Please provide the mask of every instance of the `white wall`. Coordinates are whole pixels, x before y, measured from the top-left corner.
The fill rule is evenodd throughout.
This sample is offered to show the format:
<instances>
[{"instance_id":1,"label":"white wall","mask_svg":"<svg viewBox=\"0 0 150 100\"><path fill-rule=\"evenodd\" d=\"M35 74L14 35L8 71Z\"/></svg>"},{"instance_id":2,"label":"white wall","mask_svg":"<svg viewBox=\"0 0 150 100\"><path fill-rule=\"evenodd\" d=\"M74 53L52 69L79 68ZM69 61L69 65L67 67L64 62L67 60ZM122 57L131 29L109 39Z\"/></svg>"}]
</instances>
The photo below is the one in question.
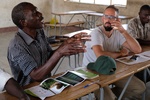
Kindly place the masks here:
<instances>
[{"instance_id":1,"label":"white wall","mask_svg":"<svg viewBox=\"0 0 150 100\"><path fill-rule=\"evenodd\" d=\"M51 12L58 12L74 10L92 10L96 11L103 12L106 7L106 6L99 5L83 4L67 2L64 2L64 0L1 0L0 5L0 28L6 27L15 26L12 21L11 18L11 11L14 6L19 3L25 1L33 3L36 7L37 5L38 10L43 13L44 19L44 21L50 21L51 17ZM128 0L127 5L128 3L127 7L123 8L119 7L120 13L121 15L136 16L137 16L139 9L143 4L149 4L150 6L150 0ZM82 18L84 17L78 16L73 19L74 21L78 21L78 19L83 20L85 20ZM68 17L63 17L63 22L66 22L70 16L66 16Z\"/></svg>"},{"instance_id":2,"label":"white wall","mask_svg":"<svg viewBox=\"0 0 150 100\"><path fill-rule=\"evenodd\" d=\"M92 10L94 11L103 12L106 7L107 6L102 5L98 5L86 4L76 3L68 2L64 2L64 0L53 0L52 12L59 12L73 10ZM133 17L138 15L138 12L141 6L145 4L149 4L150 6L150 0L127 0L127 7L116 7L119 8L120 14L120 15L133 16ZM77 21L78 19L82 19L83 17L78 16L72 20ZM63 17L63 20L64 22L68 20L68 17L66 16L67 17Z\"/></svg>"},{"instance_id":3,"label":"white wall","mask_svg":"<svg viewBox=\"0 0 150 100\"><path fill-rule=\"evenodd\" d=\"M53 0L0 0L0 28L6 27L15 26L12 21L11 16L11 12L14 6L21 2L25 2L24 1L33 3L36 7L37 5L38 10L43 13L43 15L45 19L46 20L50 20L51 7L51 3L49 3Z\"/></svg>"}]
</instances>

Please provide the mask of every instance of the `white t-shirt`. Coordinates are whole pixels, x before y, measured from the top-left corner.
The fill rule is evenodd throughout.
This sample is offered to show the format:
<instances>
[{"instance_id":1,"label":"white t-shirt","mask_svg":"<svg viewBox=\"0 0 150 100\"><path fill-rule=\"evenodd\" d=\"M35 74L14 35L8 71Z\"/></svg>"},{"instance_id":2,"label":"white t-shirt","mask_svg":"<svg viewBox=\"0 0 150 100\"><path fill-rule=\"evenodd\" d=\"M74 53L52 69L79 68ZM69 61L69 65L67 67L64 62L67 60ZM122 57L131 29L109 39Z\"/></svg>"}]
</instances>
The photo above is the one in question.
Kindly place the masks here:
<instances>
[{"instance_id":1,"label":"white t-shirt","mask_svg":"<svg viewBox=\"0 0 150 100\"><path fill-rule=\"evenodd\" d=\"M82 66L84 67L88 65L88 63L93 62L95 62L97 58L94 52L91 48L95 45L101 45L104 49L104 51L115 52L119 52L122 46L122 45L126 40L122 34L117 30L114 30L110 38L109 38L104 34L102 30L103 26L101 26L96 28L90 33L91 37L91 41L88 41L85 43L87 52L84 53L83 62Z\"/></svg>"},{"instance_id":2,"label":"white t-shirt","mask_svg":"<svg viewBox=\"0 0 150 100\"><path fill-rule=\"evenodd\" d=\"M9 74L5 72L1 69L0 70L0 92L3 91L5 85L10 78L11 78L13 77Z\"/></svg>"}]
</instances>

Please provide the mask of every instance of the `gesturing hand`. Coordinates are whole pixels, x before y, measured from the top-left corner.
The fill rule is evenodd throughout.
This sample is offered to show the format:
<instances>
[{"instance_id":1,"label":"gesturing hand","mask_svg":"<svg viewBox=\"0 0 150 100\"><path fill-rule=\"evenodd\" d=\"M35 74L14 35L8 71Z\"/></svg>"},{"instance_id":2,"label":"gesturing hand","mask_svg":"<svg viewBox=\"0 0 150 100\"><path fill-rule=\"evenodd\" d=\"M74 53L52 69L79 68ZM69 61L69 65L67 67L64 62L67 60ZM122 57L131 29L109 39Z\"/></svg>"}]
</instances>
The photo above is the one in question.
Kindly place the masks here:
<instances>
[{"instance_id":1,"label":"gesturing hand","mask_svg":"<svg viewBox=\"0 0 150 100\"><path fill-rule=\"evenodd\" d=\"M82 33L79 33L75 35L72 37L70 38L74 38L78 40L87 41L92 40L90 38L91 36L84 32L80 32Z\"/></svg>"},{"instance_id":2,"label":"gesturing hand","mask_svg":"<svg viewBox=\"0 0 150 100\"><path fill-rule=\"evenodd\" d=\"M62 56L72 55L75 54L85 52L85 46L81 40L78 40L74 38L70 38L67 42L63 43L57 50L57 53L58 51L61 55Z\"/></svg>"},{"instance_id":3,"label":"gesturing hand","mask_svg":"<svg viewBox=\"0 0 150 100\"><path fill-rule=\"evenodd\" d=\"M69 38L65 41L64 42L57 50L61 55L62 56L73 55L74 54L81 53L86 51L85 48L87 46L84 45L85 41L90 41L91 39L90 38L91 36L84 32L80 32L82 33L79 33L75 35L70 38Z\"/></svg>"}]
</instances>

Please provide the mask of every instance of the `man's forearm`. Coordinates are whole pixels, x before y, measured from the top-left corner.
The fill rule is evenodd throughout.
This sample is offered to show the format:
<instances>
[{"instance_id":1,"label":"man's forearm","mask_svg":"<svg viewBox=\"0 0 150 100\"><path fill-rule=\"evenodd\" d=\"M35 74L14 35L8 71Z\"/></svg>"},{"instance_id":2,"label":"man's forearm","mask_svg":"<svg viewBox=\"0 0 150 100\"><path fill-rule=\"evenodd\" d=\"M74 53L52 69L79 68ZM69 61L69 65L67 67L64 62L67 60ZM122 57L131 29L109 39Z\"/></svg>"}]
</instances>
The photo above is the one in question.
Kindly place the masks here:
<instances>
[{"instance_id":1,"label":"man's forearm","mask_svg":"<svg viewBox=\"0 0 150 100\"><path fill-rule=\"evenodd\" d=\"M122 33L124 36L126 40L128 45L129 45L129 48L128 49L133 52L136 53L140 53L142 50L141 46L139 44L136 40L137 39L135 39L128 34L126 30L124 33Z\"/></svg>"},{"instance_id":2,"label":"man's forearm","mask_svg":"<svg viewBox=\"0 0 150 100\"><path fill-rule=\"evenodd\" d=\"M103 55L108 56L109 56L115 59L122 56L122 53L120 52L111 52L103 51L103 52L96 55L98 57Z\"/></svg>"},{"instance_id":3,"label":"man's forearm","mask_svg":"<svg viewBox=\"0 0 150 100\"><path fill-rule=\"evenodd\" d=\"M25 93L23 89L21 88L17 82L18 81L16 81L12 78L10 78L5 85L5 88L8 93L16 97L20 100L29 100L29 98Z\"/></svg>"},{"instance_id":4,"label":"man's forearm","mask_svg":"<svg viewBox=\"0 0 150 100\"><path fill-rule=\"evenodd\" d=\"M51 57L49 59L44 65L34 69L35 70L31 71L30 75L33 79L37 81L42 81L48 74L49 76L51 72L54 68L60 59L62 57L58 51L55 51Z\"/></svg>"}]
</instances>

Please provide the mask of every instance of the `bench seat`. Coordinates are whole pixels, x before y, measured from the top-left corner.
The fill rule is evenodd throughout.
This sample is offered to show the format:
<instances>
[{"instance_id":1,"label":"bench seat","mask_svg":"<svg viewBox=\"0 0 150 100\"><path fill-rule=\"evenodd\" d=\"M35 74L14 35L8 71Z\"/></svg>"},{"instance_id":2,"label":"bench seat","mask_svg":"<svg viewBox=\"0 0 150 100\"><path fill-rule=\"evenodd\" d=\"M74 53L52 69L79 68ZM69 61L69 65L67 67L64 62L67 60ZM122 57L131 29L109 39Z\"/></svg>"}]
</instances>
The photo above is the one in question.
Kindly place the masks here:
<instances>
[{"instance_id":1,"label":"bench seat","mask_svg":"<svg viewBox=\"0 0 150 100\"><path fill-rule=\"evenodd\" d=\"M53 24L45 23L45 26L50 27L64 27L71 26L80 25L86 23L83 21L80 21L76 22L71 22L67 24L62 23L60 24L55 24L57 25Z\"/></svg>"}]
</instances>

